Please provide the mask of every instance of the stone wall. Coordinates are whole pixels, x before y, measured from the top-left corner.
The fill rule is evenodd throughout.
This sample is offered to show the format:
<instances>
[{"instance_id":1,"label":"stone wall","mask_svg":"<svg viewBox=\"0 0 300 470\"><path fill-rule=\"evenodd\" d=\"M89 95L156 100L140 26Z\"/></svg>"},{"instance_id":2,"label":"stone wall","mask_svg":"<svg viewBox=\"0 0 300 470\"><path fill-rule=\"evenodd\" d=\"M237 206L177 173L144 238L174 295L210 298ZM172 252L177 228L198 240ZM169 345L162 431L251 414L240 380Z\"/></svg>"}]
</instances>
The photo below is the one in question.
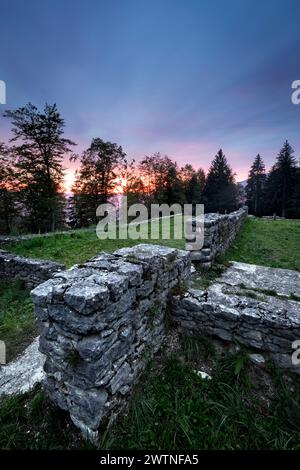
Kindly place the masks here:
<instances>
[{"instance_id":1,"label":"stone wall","mask_svg":"<svg viewBox=\"0 0 300 470\"><path fill-rule=\"evenodd\" d=\"M193 250L193 245L188 241L186 241L186 250L190 250L192 260L200 263L205 268L210 268L217 255L223 254L233 241L237 233L248 214L248 208L245 206L234 212L225 215L214 213L205 214L204 219L204 243L202 249L197 251ZM192 225L194 231L197 224L197 218L187 221L187 224ZM186 233L190 233L190 229L188 229Z\"/></svg>"},{"instance_id":2,"label":"stone wall","mask_svg":"<svg viewBox=\"0 0 300 470\"><path fill-rule=\"evenodd\" d=\"M205 334L215 336L228 341L240 343L248 347L269 353L275 362L281 367L289 369L296 373L300 374L300 366L292 363L293 348L292 343L296 340L300 340L300 273L296 271L277 269L241 263L233 263L229 269L206 290L189 289L184 295L172 297L172 319L183 332L201 335Z\"/></svg>"},{"instance_id":3,"label":"stone wall","mask_svg":"<svg viewBox=\"0 0 300 470\"><path fill-rule=\"evenodd\" d=\"M190 256L189 252L153 245L138 245L132 248L124 248L112 254L103 253L83 265L55 274L53 278L32 291L32 297L41 331L40 350L46 357L45 369L46 373L45 389L54 402L63 409L68 411L74 423L91 439L96 438L99 425L106 419L109 425L126 402L125 398L142 371L148 359L161 347L165 334L165 320L167 299L173 287L190 276Z\"/></svg>"},{"instance_id":4,"label":"stone wall","mask_svg":"<svg viewBox=\"0 0 300 470\"><path fill-rule=\"evenodd\" d=\"M0 250L0 279L11 280L19 280L23 282L26 288L30 290L52 277L54 273L61 271L65 269L64 265L56 262L35 259L27 258L13 254L3 250Z\"/></svg>"}]
</instances>

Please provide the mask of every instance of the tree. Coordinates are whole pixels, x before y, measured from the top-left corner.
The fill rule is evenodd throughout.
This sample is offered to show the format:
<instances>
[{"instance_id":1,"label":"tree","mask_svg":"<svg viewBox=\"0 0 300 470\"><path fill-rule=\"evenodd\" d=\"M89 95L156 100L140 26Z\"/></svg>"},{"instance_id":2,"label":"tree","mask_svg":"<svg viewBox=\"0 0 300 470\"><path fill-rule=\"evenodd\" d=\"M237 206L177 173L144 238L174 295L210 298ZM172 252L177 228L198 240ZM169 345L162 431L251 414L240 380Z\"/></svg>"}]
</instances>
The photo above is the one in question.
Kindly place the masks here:
<instances>
[{"instance_id":1,"label":"tree","mask_svg":"<svg viewBox=\"0 0 300 470\"><path fill-rule=\"evenodd\" d=\"M264 195L266 179L265 166L263 161L260 155L258 154L255 159L252 165L248 175L248 179L246 188L247 204L251 213L259 216L263 215L264 207Z\"/></svg>"},{"instance_id":2,"label":"tree","mask_svg":"<svg viewBox=\"0 0 300 470\"><path fill-rule=\"evenodd\" d=\"M297 172L296 159L294 156L294 151L287 140L286 140L279 154L275 163L272 168L267 181L266 192L266 197L267 199L269 212L279 214L283 217L287 217L293 205L293 198L297 181Z\"/></svg>"},{"instance_id":3,"label":"tree","mask_svg":"<svg viewBox=\"0 0 300 470\"><path fill-rule=\"evenodd\" d=\"M99 138L93 139L89 148L83 152L80 161L81 165L79 170L76 175L75 182L72 188L73 195L72 208L72 219L79 226L87 226L96 222L96 210L99 205L108 201L115 189L117 184L117 177L123 166L127 164L126 155L121 147L114 143L106 142Z\"/></svg>"},{"instance_id":4,"label":"tree","mask_svg":"<svg viewBox=\"0 0 300 470\"><path fill-rule=\"evenodd\" d=\"M289 216L293 218L300 218L300 169L299 166L296 170L295 179L295 184L291 197L291 204L289 210Z\"/></svg>"},{"instance_id":5,"label":"tree","mask_svg":"<svg viewBox=\"0 0 300 470\"><path fill-rule=\"evenodd\" d=\"M237 208L237 191L233 173L221 148L212 162L208 173L204 190L205 210L207 212L231 212Z\"/></svg>"},{"instance_id":6,"label":"tree","mask_svg":"<svg viewBox=\"0 0 300 470\"><path fill-rule=\"evenodd\" d=\"M14 169L11 161L8 156L9 152L7 147L2 143L0 143L0 233L5 234L10 234L14 227L14 220L18 213L17 207L16 188L16 184L14 176Z\"/></svg>"},{"instance_id":7,"label":"tree","mask_svg":"<svg viewBox=\"0 0 300 470\"><path fill-rule=\"evenodd\" d=\"M120 176L120 186L122 186L122 191L123 195L127 197L127 202L128 206L137 203L143 203L144 199L144 185L140 175L134 161L132 161L126 165L121 169Z\"/></svg>"},{"instance_id":8,"label":"tree","mask_svg":"<svg viewBox=\"0 0 300 470\"><path fill-rule=\"evenodd\" d=\"M180 171L180 178L182 182L183 189L185 194L187 203L192 204L202 203L203 192L205 184L205 175L204 171L200 168L197 172L190 164L186 164Z\"/></svg>"},{"instance_id":9,"label":"tree","mask_svg":"<svg viewBox=\"0 0 300 470\"><path fill-rule=\"evenodd\" d=\"M172 161L168 156L163 156L159 153L155 153L154 155L145 157L141 162L139 166L139 170L144 186L144 202L149 206L153 203L157 203L161 204L164 203L171 204L176 203L183 204L185 201L185 197L181 181L179 175L179 171L177 163Z\"/></svg>"},{"instance_id":10,"label":"tree","mask_svg":"<svg viewBox=\"0 0 300 470\"><path fill-rule=\"evenodd\" d=\"M13 137L10 141L16 143L10 150L11 155L16 159L16 176L22 189L22 196L30 231L54 231L59 225L59 221L64 218L62 214L63 202L63 189L62 185L64 176L62 162L63 158L71 151L71 146L75 145L72 141L63 137L64 127L64 121L58 111L56 104L52 105L46 104L42 112L29 102L25 107L21 107L13 111L6 111L3 116L11 119Z\"/></svg>"}]
</instances>

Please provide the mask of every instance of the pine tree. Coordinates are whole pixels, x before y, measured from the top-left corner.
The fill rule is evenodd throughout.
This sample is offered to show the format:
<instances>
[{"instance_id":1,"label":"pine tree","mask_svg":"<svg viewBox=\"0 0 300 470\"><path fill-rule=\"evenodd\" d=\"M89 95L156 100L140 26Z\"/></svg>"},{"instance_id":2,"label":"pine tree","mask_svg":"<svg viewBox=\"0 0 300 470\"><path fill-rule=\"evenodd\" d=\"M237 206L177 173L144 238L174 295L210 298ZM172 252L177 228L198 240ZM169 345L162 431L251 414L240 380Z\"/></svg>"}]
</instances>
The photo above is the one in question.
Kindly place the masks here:
<instances>
[{"instance_id":1,"label":"pine tree","mask_svg":"<svg viewBox=\"0 0 300 470\"><path fill-rule=\"evenodd\" d=\"M246 202L249 208L249 212L258 216L263 215L264 205L264 194L266 179L265 166L263 161L260 155L258 154L255 159L252 165L248 175L248 179L246 188L247 202Z\"/></svg>"},{"instance_id":2,"label":"pine tree","mask_svg":"<svg viewBox=\"0 0 300 470\"><path fill-rule=\"evenodd\" d=\"M293 191L291 197L291 201L289 211L289 216L292 218L300 218L300 167L296 168L295 179L295 183Z\"/></svg>"},{"instance_id":3,"label":"pine tree","mask_svg":"<svg viewBox=\"0 0 300 470\"><path fill-rule=\"evenodd\" d=\"M279 214L283 217L288 217L293 205L293 197L297 181L297 172L296 159L294 156L294 151L287 140L286 140L277 158L276 162L272 168L267 181L266 192L266 200L267 198L269 212Z\"/></svg>"},{"instance_id":4,"label":"pine tree","mask_svg":"<svg viewBox=\"0 0 300 470\"><path fill-rule=\"evenodd\" d=\"M237 208L237 189L235 184L234 175L221 148L212 162L208 173L204 190L205 210L207 212L231 212Z\"/></svg>"}]
</instances>

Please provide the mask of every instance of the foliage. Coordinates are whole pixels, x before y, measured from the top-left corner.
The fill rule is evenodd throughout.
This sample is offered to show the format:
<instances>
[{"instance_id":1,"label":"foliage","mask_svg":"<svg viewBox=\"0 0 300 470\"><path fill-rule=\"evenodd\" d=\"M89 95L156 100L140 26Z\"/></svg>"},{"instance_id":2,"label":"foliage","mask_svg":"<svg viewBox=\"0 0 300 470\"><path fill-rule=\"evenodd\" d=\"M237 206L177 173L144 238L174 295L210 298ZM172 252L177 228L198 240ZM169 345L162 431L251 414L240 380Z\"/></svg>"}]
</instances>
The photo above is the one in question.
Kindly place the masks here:
<instances>
[{"instance_id":1,"label":"foliage","mask_svg":"<svg viewBox=\"0 0 300 470\"><path fill-rule=\"evenodd\" d=\"M117 172L127 163L126 159L126 155L123 151L122 147L117 145L116 143L106 142L99 138L93 139L89 148L83 152L80 161L81 166L77 173L75 182L72 189L73 195L71 220L72 226L80 227L89 225L96 222L96 210L99 204L108 202L108 198L112 194L116 184Z\"/></svg>"},{"instance_id":2,"label":"foliage","mask_svg":"<svg viewBox=\"0 0 300 470\"><path fill-rule=\"evenodd\" d=\"M246 190L247 198L247 204L249 208L249 213L259 216L263 215L264 211L265 199L265 191L266 177L265 166L263 161L260 155L258 154L255 159L253 163L249 172Z\"/></svg>"},{"instance_id":3,"label":"foliage","mask_svg":"<svg viewBox=\"0 0 300 470\"><path fill-rule=\"evenodd\" d=\"M65 155L70 152L70 147L75 145L72 141L63 137L64 127L64 121L60 115L56 106L46 104L42 112L29 102L26 106L20 107L13 111L8 110L3 115L11 120L13 137L10 141L15 144L10 147L8 153L14 162L15 178L21 202L29 231L34 232L52 231L61 226L63 206L62 184L63 180L63 170L62 161Z\"/></svg>"},{"instance_id":4,"label":"foliage","mask_svg":"<svg viewBox=\"0 0 300 470\"><path fill-rule=\"evenodd\" d=\"M234 179L234 175L221 148L213 160L208 173L204 190L205 208L205 212L231 212L237 208L237 190Z\"/></svg>"},{"instance_id":5,"label":"foliage","mask_svg":"<svg viewBox=\"0 0 300 470\"><path fill-rule=\"evenodd\" d=\"M296 216L300 217L299 207L300 203L299 195L296 191L296 188L299 183L299 170L297 170L296 159L294 156L294 151L287 140L286 140L268 177L266 188L266 197L268 212L271 213L276 213L283 217Z\"/></svg>"},{"instance_id":6,"label":"foliage","mask_svg":"<svg viewBox=\"0 0 300 470\"><path fill-rule=\"evenodd\" d=\"M8 234L12 232L13 228L16 224L17 210L17 199L15 189L15 178L13 166L11 160L8 156L8 148L2 143L0 143L0 234Z\"/></svg>"}]
</instances>

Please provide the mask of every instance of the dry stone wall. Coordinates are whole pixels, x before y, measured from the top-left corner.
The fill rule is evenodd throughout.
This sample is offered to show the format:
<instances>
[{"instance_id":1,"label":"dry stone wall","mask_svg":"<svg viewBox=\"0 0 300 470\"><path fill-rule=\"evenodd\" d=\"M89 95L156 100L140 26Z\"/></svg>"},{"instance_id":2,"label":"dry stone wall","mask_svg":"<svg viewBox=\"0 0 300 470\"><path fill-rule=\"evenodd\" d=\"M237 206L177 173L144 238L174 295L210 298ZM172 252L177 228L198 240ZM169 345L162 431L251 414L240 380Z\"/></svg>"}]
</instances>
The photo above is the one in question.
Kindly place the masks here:
<instances>
[{"instance_id":1,"label":"dry stone wall","mask_svg":"<svg viewBox=\"0 0 300 470\"><path fill-rule=\"evenodd\" d=\"M245 206L234 212L223 215L215 213L209 213L204 215L204 243L202 249L198 250L193 250L193 244L186 240L186 250L191 250L191 257L193 261L201 263L204 268L210 268L217 255L223 254L233 241L238 231L248 215L248 208ZM187 224L192 225L194 232L198 224L197 218L187 221ZM191 233L191 228L187 228L187 233Z\"/></svg>"},{"instance_id":2,"label":"dry stone wall","mask_svg":"<svg viewBox=\"0 0 300 470\"><path fill-rule=\"evenodd\" d=\"M13 254L3 250L0 250L0 279L9 280L19 280L23 282L26 288L30 290L52 277L54 273L61 271L65 269L64 265L56 262L35 259L27 258Z\"/></svg>"},{"instance_id":3,"label":"dry stone wall","mask_svg":"<svg viewBox=\"0 0 300 470\"><path fill-rule=\"evenodd\" d=\"M61 408L68 411L74 423L91 439L97 438L97 428L106 417L109 424L127 401L123 399L129 392L144 368L147 361L161 346L165 335L165 320L167 299L173 287L180 282L188 278L191 269L189 252L153 245L138 245L132 248L124 248L112 254L103 253L83 265L55 274L54 277L32 291L32 296L41 331L40 342L40 351L46 355L45 369L46 375L45 388L52 400Z\"/></svg>"},{"instance_id":4,"label":"dry stone wall","mask_svg":"<svg viewBox=\"0 0 300 470\"><path fill-rule=\"evenodd\" d=\"M270 353L274 361L281 367L289 369L296 373L300 374L300 365L292 364L293 342L300 339L300 272L281 269L277 269L241 263L233 263L207 290L189 289L184 295L172 297L172 319L184 333L201 335L205 334L215 336L227 341L239 343L251 348Z\"/></svg>"}]
</instances>

